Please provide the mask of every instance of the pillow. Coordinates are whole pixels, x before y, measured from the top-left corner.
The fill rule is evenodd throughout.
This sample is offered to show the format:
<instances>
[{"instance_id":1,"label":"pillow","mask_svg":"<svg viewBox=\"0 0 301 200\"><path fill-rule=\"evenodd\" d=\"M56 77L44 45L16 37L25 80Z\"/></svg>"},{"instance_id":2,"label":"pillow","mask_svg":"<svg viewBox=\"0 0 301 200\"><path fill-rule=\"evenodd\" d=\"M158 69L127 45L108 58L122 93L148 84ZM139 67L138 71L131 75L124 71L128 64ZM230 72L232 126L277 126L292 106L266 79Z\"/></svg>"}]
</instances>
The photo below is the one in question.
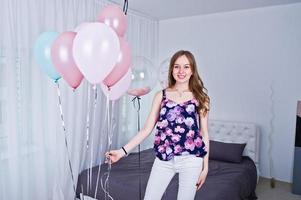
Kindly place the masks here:
<instances>
[{"instance_id":1,"label":"pillow","mask_svg":"<svg viewBox=\"0 0 301 200\"><path fill-rule=\"evenodd\" d=\"M235 143L227 143L216 141L210 140L210 144L209 157L210 159L223 161L230 162L238 163L242 161L242 156L246 143L241 144Z\"/></svg>"}]
</instances>

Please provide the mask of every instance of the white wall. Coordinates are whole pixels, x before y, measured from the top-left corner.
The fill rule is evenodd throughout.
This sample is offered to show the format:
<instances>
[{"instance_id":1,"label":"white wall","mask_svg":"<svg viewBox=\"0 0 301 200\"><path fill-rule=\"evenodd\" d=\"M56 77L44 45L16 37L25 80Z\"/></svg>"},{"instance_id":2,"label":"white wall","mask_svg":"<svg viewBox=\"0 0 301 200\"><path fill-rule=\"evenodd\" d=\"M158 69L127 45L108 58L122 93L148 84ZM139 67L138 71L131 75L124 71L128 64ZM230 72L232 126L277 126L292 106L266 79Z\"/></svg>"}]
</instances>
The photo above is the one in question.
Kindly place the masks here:
<instances>
[{"instance_id":1,"label":"white wall","mask_svg":"<svg viewBox=\"0 0 301 200\"><path fill-rule=\"evenodd\" d=\"M261 134L260 157L261 167L260 165L261 176L269 177L268 135L270 130L271 106L274 107L275 116L273 121L272 148L273 167L272 174L276 179L291 182L292 174L297 99L301 100L301 13L301 3L231 12L160 21L159 26L159 61L162 61L180 49L191 50L195 55L198 63L199 71L208 90L212 101L210 119L217 119L255 122L260 128ZM273 106L271 100L271 85L274 91L273 96L274 102Z\"/></svg>"}]
</instances>

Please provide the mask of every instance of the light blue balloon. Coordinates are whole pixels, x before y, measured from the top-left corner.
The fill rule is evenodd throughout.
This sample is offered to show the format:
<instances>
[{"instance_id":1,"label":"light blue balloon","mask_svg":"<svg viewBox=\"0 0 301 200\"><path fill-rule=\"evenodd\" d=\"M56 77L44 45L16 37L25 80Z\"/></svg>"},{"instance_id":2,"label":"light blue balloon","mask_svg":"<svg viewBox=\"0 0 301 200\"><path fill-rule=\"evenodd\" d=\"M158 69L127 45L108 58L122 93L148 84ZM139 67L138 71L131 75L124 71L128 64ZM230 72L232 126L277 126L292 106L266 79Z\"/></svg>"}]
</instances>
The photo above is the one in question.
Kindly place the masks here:
<instances>
[{"instance_id":1,"label":"light blue balloon","mask_svg":"<svg viewBox=\"0 0 301 200\"><path fill-rule=\"evenodd\" d=\"M44 73L45 73L52 79L56 81L60 79L61 77L56 71L51 59L51 47L54 41L58 36L59 34L56 32L45 32L41 34L40 34L35 43L34 48L34 56L36 61L42 69Z\"/></svg>"}]
</instances>

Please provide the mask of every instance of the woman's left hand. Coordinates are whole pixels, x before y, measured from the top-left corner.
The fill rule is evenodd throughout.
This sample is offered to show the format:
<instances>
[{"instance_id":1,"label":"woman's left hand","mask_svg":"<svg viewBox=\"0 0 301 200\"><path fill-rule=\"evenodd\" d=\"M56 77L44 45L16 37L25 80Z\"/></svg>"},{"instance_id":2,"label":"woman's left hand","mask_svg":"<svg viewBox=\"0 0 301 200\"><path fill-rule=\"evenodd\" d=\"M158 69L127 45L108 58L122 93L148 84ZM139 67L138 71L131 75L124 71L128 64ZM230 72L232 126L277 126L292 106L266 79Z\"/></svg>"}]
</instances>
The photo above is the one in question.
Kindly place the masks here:
<instances>
[{"instance_id":1,"label":"woman's left hand","mask_svg":"<svg viewBox=\"0 0 301 200\"><path fill-rule=\"evenodd\" d=\"M195 190L199 190L201 188L205 181L208 173L208 171L204 170L203 170L200 175L198 179L198 181L196 185L197 189Z\"/></svg>"}]
</instances>

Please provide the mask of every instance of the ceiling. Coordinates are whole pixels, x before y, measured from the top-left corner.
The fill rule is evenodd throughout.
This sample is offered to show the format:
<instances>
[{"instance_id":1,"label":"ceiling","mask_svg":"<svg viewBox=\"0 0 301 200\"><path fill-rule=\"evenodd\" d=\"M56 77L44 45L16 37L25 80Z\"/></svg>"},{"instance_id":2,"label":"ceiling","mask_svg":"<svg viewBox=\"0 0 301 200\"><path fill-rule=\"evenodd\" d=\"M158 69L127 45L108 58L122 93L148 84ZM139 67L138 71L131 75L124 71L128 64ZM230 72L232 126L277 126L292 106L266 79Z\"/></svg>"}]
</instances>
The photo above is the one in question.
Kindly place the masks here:
<instances>
[{"instance_id":1,"label":"ceiling","mask_svg":"<svg viewBox=\"0 0 301 200\"><path fill-rule=\"evenodd\" d=\"M137 12L141 14L155 19L162 20L173 18L184 17L196 15L200 15L212 13L233 11L236 10L256 8L268 6L272 6L279 5L295 3L301 2L301 0L128 0L128 9ZM111 0L110 1L123 5L124 0Z\"/></svg>"}]
</instances>

